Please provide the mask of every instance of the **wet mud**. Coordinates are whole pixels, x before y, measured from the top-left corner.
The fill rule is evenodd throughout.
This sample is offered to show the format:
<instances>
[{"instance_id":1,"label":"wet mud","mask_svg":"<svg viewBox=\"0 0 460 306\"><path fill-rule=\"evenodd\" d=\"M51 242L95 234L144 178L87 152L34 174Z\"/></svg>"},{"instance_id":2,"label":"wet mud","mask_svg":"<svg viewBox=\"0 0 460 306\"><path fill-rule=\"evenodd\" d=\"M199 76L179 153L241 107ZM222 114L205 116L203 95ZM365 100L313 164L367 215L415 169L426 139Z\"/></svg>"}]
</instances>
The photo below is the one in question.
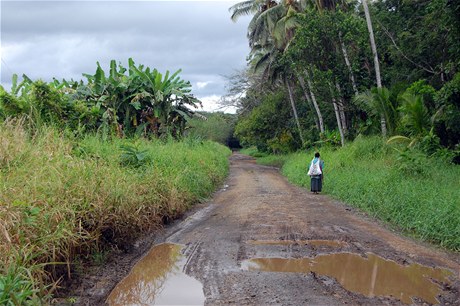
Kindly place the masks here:
<instances>
[{"instance_id":1,"label":"wet mud","mask_svg":"<svg viewBox=\"0 0 460 306\"><path fill-rule=\"evenodd\" d=\"M428 303L435 304L440 302L435 297L442 292L441 284L451 284L451 279L454 275L451 271L444 269L437 269L415 264L407 266L400 265L390 260L386 260L373 254L367 254L367 257L349 253L332 254L322 255L312 258L289 259L283 258L256 258L242 262L242 269L250 271L282 272L305 273L315 272L321 275L335 278L346 290L363 294L368 297L381 296L395 297L404 303L409 304L413 302L413 297L417 297Z\"/></svg>"},{"instance_id":2,"label":"wet mud","mask_svg":"<svg viewBox=\"0 0 460 306\"><path fill-rule=\"evenodd\" d=\"M202 292L204 299L195 300L205 305L351 305L404 305L408 303L416 305L460 305L459 289L460 254L435 248L425 243L404 237L356 210L323 194L315 195L304 189L291 185L276 168L257 165L252 158L236 153L230 158L230 174L223 188L207 202L199 205L183 219L143 238L130 253L116 255L104 266L84 276L70 294L77 299L77 305L158 304L161 294L168 292L168 282L179 297L186 286L173 280L177 272L184 279L196 281L196 292ZM149 292L149 300L130 303L119 300L136 291ZM157 244L162 245L159 252L149 248ZM327 191L327 180L323 188Z\"/></svg>"},{"instance_id":3,"label":"wet mud","mask_svg":"<svg viewBox=\"0 0 460 306\"><path fill-rule=\"evenodd\" d=\"M322 240L306 240L302 241L284 240L274 240L272 241L248 241L249 244L258 245L307 245L320 246L341 247L345 246L348 244L345 242L340 241Z\"/></svg>"}]
</instances>

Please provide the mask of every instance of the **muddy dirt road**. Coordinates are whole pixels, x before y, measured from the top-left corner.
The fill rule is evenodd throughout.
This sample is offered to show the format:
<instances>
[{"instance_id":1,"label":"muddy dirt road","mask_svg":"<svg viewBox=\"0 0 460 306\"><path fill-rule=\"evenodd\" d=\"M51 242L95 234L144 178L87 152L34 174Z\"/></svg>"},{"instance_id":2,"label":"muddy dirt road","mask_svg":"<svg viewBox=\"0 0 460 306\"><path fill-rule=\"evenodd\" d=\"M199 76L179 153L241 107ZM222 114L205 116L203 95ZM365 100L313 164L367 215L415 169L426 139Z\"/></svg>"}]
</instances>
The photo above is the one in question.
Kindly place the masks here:
<instances>
[{"instance_id":1,"label":"muddy dirt road","mask_svg":"<svg viewBox=\"0 0 460 306\"><path fill-rule=\"evenodd\" d=\"M166 243L148 253L128 277L108 296L116 284L141 255L129 255L105 268L81 289L80 304L143 305L155 302L159 304L192 304L219 305L224 304L247 305L330 305L353 304L391 305L410 304L424 305L428 304L459 305L459 254L443 252L396 234L351 208L324 195L316 195L288 183L275 168L257 165L253 159L234 153L231 158L231 170L225 188L216 193L212 199L183 220L167 227L161 235L143 239L138 250L148 250L151 244ZM172 291L177 300L161 296L161 289ZM176 277L176 283L168 290L166 284L171 276ZM186 300L179 300L182 294Z\"/></svg>"}]
</instances>

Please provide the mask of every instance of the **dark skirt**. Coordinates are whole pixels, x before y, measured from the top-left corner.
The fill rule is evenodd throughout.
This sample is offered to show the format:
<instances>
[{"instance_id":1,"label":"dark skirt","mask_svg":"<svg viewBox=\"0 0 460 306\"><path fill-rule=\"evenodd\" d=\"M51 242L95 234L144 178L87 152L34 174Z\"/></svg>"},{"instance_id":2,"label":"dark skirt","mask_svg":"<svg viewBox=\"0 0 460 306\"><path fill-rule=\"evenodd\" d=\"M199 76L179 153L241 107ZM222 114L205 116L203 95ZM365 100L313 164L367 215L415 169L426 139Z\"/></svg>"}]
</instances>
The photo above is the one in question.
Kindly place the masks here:
<instances>
[{"instance_id":1,"label":"dark skirt","mask_svg":"<svg viewBox=\"0 0 460 306\"><path fill-rule=\"evenodd\" d=\"M318 176L312 176L311 179L311 192L321 192L322 188L322 176L320 175Z\"/></svg>"}]
</instances>

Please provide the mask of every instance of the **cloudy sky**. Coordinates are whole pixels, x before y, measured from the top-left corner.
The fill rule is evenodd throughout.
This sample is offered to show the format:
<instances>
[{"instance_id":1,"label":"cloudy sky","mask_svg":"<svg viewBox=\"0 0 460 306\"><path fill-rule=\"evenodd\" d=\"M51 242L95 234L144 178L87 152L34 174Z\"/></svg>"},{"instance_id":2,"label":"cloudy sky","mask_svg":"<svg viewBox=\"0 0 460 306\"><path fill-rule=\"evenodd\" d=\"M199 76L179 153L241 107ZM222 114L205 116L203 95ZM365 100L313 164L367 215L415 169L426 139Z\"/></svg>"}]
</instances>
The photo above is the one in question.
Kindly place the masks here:
<instances>
[{"instance_id":1,"label":"cloudy sky","mask_svg":"<svg viewBox=\"0 0 460 306\"><path fill-rule=\"evenodd\" d=\"M94 74L97 60L107 72L111 58L127 67L128 58L132 57L135 63L158 69L160 72L182 70L181 77L191 82L193 86L192 92L203 101L205 111L215 110L217 106L215 102L225 93L225 76L245 67L245 59L249 51L245 33L250 18L243 18L234 24L230 19L229 6L242 1L26 1L10 1L0 0L1 12L1 84L6 88L10 87L12 73L16 73L20 76L24 73L31 78L49 81L54 77L78 80L82 79L82 73Z\"/></svg>"}]
</instances>

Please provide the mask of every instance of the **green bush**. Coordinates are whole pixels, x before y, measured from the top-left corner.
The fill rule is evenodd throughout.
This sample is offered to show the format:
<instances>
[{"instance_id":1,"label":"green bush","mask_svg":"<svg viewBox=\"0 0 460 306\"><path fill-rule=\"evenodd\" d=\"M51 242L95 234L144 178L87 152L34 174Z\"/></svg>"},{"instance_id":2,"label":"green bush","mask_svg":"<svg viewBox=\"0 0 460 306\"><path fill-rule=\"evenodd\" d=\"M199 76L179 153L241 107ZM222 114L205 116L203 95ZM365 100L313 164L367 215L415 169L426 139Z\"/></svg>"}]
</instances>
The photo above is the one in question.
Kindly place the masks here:
<instances>
[{"instance_id":1,"label":"green bush","mask_svg":"<svg viewBox=\"0 0 460 306\"><path fill-rule=\"evenodd\" d=\"M440 138L443 146L453 149L460 143L460 72L457 73L452 81L446 83L436 94L434 98L436 106L439 111L435 121L435 129L436 133Z\"/></svg>"}]
</instances>

